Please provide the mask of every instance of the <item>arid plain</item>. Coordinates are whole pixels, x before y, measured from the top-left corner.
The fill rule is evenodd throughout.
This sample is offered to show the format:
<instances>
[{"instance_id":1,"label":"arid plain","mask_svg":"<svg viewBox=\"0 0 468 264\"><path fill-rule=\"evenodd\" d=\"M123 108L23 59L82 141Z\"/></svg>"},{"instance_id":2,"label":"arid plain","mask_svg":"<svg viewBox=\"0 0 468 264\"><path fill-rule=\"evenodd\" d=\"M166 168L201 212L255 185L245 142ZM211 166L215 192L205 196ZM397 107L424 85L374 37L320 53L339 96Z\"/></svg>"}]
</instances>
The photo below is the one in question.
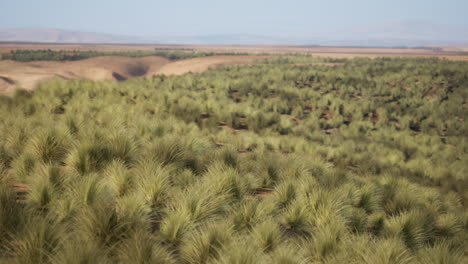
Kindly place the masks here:
<instances>
[{"instance_id":1,"label":"arid plain","mask_svg":"<svg viewBox=\"0 0 468 264\"><path fill-rule=\"evenodd\" d=\"M225 53L229 52L249 54L251 56L215 56L187 59L179 61L171 61L165 58L155 56L139 58L132 58L115 56L109 57L99 57L77 61L47 61L19 62L7 60L0 60L0 93L9 94L16 88L32 89L40 82L55 78L70 79L77 78L95 80L115 80L120 81L135 77L146 77L158 74L175 75L191 72L200 72L223 65L232 65L247 64L259 59L266 58L266 54L306 54L319 57L327 57L341 59L345 58L364 57L372 58L383 57L423 57L428 58L435 57L455 61L468 61L468 47L403 48L367 48L343 47L293 46L203 46L181 45L113 45L77 44L30 44L4 43L0 46L0 54L5 54L15 50L37 50L48 49L56 51L60 50L109 52L146 51L180 49L190 50L194 52L204 52Z\"/></svg>"}]
</instances>

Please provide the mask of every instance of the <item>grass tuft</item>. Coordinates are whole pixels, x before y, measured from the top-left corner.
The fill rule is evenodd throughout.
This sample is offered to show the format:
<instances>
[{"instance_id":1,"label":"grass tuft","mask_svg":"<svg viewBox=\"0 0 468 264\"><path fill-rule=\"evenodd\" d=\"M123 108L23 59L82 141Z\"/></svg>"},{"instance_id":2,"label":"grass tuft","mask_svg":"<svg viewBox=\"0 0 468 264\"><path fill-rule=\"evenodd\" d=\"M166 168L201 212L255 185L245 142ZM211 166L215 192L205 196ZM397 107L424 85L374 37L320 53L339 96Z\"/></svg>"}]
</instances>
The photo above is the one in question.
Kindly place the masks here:
<instances>
[{"instance_id":1,"label":"grass tuft","mask_svg":"<svg viewBox=\"0 0 468 264\"><path fill-rule=\"evenodd\" d=\"M154 263L169 264L176 263L172 255L169 250L160 244L158 242L152 235L145 232L139 232L134 233L130 238L125 240L117 249L117 257L120 263L136 263L147 264Z\"/></svg>"},{"instance_id":2,"label":"grass tuft","mask_svg":"<svg viewBox=\"0 0 468 264\"><path fill-rule=\"evenodd\" d=\"M163 219L161 223L160 230L161 235L165 242L177 246L181 243L183 238L189 230L193 229L194 224L191 218L191 214L184 210L175 210L169 212Z\"/></svg>"},{"instance_id":3,"label":"grass tuft","mask_svg":"<svg viewBox=\"0 0 468 264\"><path fill-rule=\"evenodd\" d=\"M34 154L37 159L45 163L61 163L65 158L69 150L71 141L68 135L64 132L57 130L47 130L39 132L31 138L26 147L26 151Z\"/></svg>"},{"instance_id":4,"label":"grass tuft","mask_svg":"<svg viewBox=\"0 0 468 264\"><path fill-rule=\"evenodd\" d=\"M358 248L358 263L375 264L404 264L413 263L414 259L412 255L408 252L404 244L400 240L396 239L385 239L387 240L375 241L370 245L368 245L364 248Z\"/></svg>"},{"instance_id":5,"label":"grass tuft","mask_svg":"<svg viewBox=\"0 0 468 264\"><path fill-rule=\"evenodd\" d=\"M65 234L63 227L52 222L46 218L38 217L34 217L26 220L26 227L22 232L22 239L13 244L12 247L19 263L45 263L49 262L59 249L62 244L63 235Z\"/></svg>"},{"instance_id":6,"label":"grass tuft","mask_svg":"<svg viewBox=\"0 0 468 264\"><path fill-rule=\"evenodd\" d=\"M255 227L252 232L255 239L257 243L259 248L261 248L264 252L268 252L275 251L282 242L282 234L279 225L275 222L270 220L262 223Z\"/></svg>"},{"instance_id":7,"label":"grass tuft","mask_svg":"<svg viewBox=\"0 0 468 264\"><path fill-rule=\"evenodd\" d=\"M180 252L182 259L189 263L199 264L212 262L218 259L224 246L230 242L232 235L230 227L223 223L211 223L193 232L186 238L185 238L181 246Z\"/></svg>"}]
</instances>

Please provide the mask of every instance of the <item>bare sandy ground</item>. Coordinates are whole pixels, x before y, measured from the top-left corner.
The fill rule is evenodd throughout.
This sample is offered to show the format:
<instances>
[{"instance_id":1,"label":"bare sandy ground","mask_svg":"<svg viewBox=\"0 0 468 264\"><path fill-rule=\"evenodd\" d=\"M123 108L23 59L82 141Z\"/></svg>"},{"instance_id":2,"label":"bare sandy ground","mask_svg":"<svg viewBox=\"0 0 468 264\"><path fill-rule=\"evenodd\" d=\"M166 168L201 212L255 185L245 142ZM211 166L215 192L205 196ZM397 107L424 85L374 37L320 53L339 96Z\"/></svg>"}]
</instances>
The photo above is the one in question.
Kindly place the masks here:
<instances>
[{"instance_id":1,"label":"bare sandy ground","mask_svg":"<svg viewBox=\"0 0 468 264\"><path fill-rule=\"evenodd\" d=\"M120 57L97 57L84 60L60 62L54 61L20 62L8 60L0 61L0 93L7 94L11 93L16 88L21 88L29 90L34 89L39 82L49 80L56 78L69 79L110 80L123 81L135 77L143 77L152 76L157 74L176 75L184 74L190 72L200 72L223 65L236 65L249 63L267 57L263 56L216 56L196 58L173 62L165 58L155 56L138 58Z\"/></svg>"},{"instance_id":2,"label":"bare sandy ground","mask_svg":"<svg viewBox=\"0 0 468 264\"><path fill-rule=\"evenodd\" d=\"M228 66L231 65L235 65L250 64L257 60L262 59L267 57L265 56L211 56L207 57L195 58L178 61L164 65L165 66L161 67L157 73L161 74L170 75L179 75L184 74L190 72L197 73L205 71L211 68L215 68L224 65Z\"/></svg>"},{"instance_id":3,"label":"bare sandy ground","mask_svg":"<svg viewBox=\"0 0 468 264\"><path fill-rule=\"evenodd\" d=\"M160 57L131 58L125 57L97 57L79 61L62 62L50 61L24 62L8 61L0 61L0 91L4 93L10 93L14 88L19 87L30 90L34 88L39 82L56 78L68 79L77 78L93 80L117 80L121 81L129 78L147 75L157 71L164 65L171 61Z\"/></svg>"},{"instance_id":4,"label":"bare sandy ground","mask_svg":"<svg viewBox=\"0 0 468 264\"><path fill-rule=\"evenodd\" d=\"M441 47L443 51L447 51L451 52L449 51L458 52L467 52L468 54L468 47L460 46L453 46L451 47Z\"/></svg>"}]
</instances>

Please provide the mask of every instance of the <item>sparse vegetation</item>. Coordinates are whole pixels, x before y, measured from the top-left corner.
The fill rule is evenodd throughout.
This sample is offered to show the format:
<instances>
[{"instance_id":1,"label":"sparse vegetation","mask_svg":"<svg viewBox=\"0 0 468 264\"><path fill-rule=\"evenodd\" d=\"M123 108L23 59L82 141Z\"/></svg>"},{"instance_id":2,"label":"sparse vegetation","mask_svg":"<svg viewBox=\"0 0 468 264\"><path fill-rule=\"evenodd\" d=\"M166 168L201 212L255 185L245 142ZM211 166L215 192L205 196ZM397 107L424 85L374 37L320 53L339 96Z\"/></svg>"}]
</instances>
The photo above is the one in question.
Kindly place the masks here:
<instances>
[{"instance_id":1,"label":"sparse vegetation","mask_svg":"<svg viewBox=\"0 0 468 264\"><path fill-rule=\"evenodd\" d=\"M1 59L5 60L24 61L22 62L31 61L43 61L47 60L52 61L73 61L102 56L116 56L135 57L158 56L167 58L173 60L220 55L249 55L246 53L239 53L227 52L223 53L213 52L198 52L188 49L156 49L153 51L128 51L114 52L108 51L104 52L73 50L74 51L66 50L59 50L59 51L47 49L41 50L26 50L13 50L8 53L1 55Z\"/></svg>"},{"instance_id":2,"label":"sparse vegetation","mask_svg":"<svg viewBox=\"0 0 468 264\"><path fill-rule=\"evenodd\" d=\"M468 259L468 139L468 63L431 59L363 59L341 60L321 59L308 56L276 56L249 66L224 67L198 74L131 79L124 82L73 80L55 80L42 84L32 92L18 90L10 97L0 97L0 163L0 261L28 263L466 263ZM18 183L28 187L18 192ZM320 62L337 63L330 65L313 64Z\"/></svg>"}]
</instances>

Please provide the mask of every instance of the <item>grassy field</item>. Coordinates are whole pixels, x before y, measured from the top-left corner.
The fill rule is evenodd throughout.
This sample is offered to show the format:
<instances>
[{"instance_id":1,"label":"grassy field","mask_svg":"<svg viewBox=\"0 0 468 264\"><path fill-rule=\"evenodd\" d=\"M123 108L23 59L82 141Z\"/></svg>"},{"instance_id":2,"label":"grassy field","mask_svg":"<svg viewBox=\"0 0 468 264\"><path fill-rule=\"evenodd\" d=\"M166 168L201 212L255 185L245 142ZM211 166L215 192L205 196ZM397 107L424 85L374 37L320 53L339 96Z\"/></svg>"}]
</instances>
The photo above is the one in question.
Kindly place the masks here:
<instances>
[{"instance_id":1,"label":"grassy field","mask_svg":"<svg viewBox=\"0 0 468 264\"><path fill-rule=\"evenodd\" d=\"M307 56L275 56L248 66L223 67L197 74L132 79L123 82L74 80L57 80L41 84L35 91L18 90L11 96L0 96L0 233L0 262L37 263L406 263L466 263L468 259L468 140L468 63L434 59L386 58L325 59Z\"/></svg>"}]
</instances>

